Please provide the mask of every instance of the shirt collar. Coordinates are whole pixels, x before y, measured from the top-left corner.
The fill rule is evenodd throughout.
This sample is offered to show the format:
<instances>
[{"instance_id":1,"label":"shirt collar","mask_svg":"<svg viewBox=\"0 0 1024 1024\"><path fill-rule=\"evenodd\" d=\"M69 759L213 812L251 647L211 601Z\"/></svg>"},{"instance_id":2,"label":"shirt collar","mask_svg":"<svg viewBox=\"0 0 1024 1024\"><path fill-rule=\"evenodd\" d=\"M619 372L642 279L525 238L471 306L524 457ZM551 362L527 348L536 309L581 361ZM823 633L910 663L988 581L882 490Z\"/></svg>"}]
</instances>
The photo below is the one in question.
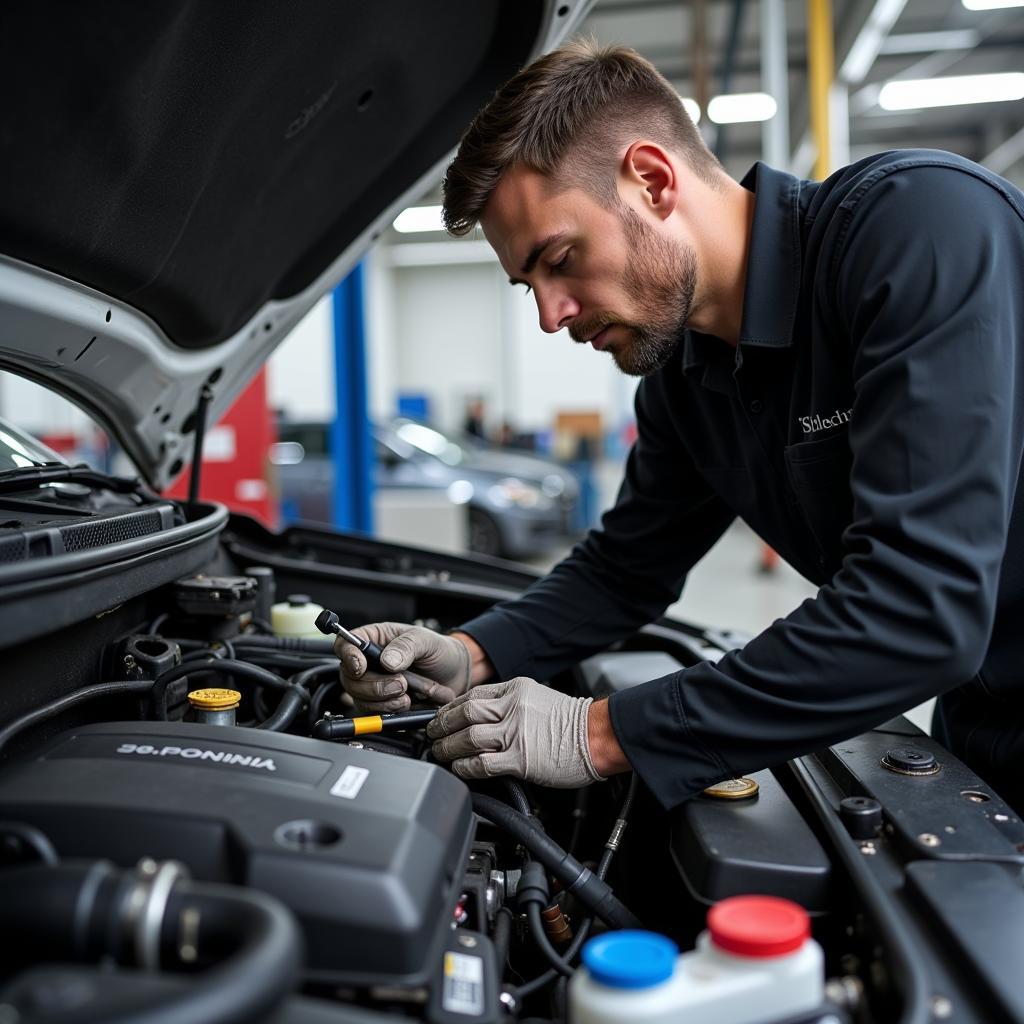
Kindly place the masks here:
<instances>
[{"instance_id":1,"label":"shirt collar","mask_svg":"<svg viewBox=\"0 0 1024 1024\"><path fill-rule=\"evenodd\" d=\"M757 162L742 180L741 185L755 193L755 206L748 255L740 344L770 347L785 347L791 345L801 279L800 194L801 181L793 176Z\"/></svg>"},{"instance_id":2,"label":"shirt collar","mask_svg":"<svg viewBox=\"0 0 1024 1024\"><path fill-rule=\"evenodd\" d=\"M739 183L756 195L748 255L743 314L739 341L741 346L781 348L791 346L801 279L800 200L801 180L758 161ZM688 330L684 335L682 366L684 372L709 365L710 345L722 345L720 341Z\"/></svg>"}]
</instances>

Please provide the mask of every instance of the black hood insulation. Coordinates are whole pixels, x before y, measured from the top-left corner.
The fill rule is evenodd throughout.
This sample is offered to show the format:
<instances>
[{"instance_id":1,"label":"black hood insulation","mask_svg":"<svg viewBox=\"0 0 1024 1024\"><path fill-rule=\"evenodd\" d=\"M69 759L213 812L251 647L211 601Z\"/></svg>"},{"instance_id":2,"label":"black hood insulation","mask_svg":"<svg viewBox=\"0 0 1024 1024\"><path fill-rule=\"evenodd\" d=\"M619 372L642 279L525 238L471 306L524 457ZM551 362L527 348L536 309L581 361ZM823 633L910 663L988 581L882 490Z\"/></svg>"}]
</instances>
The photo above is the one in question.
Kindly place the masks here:
<instances>
[{"instance_id":1,"label":"black hood insulation","mask_svg":"<svg viewBox=\"0 0 1024 1024\"><path fill-rule=\"evenodd\" d=\"M0 93L6 98L0 124L0 243L5 254L95 288L148 314L179 347L201 350L235 334L268 300L293 296L309 285L390 202L398 198L453 146L480 105L531 55L543 13L542 0L379 0L372 4L319 0L245 2L197 0L71 4L43 0L30 4L5 4L0 15Z\"/></svg>"}]
</instances>

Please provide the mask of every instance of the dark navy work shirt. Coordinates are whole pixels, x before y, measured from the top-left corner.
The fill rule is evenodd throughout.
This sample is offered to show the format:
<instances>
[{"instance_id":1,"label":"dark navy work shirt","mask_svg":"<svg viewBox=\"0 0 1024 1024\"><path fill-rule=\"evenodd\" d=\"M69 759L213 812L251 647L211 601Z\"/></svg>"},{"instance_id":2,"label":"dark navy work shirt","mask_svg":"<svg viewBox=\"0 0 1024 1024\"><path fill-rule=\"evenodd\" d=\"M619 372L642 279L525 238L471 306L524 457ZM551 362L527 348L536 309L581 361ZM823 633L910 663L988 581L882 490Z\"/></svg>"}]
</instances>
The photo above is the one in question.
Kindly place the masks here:
<instances>
[{"instance_id":1,"label":"dark navy work shirt","mask_svg":"<svg viewBox=\"0 0 1024 1024\"><path fill-rule=\"evenodd\" d=\"M864 731L940 693L937 736L1016 805L1024 805L1024 495L1018 487L1024 442L1024 195L1006 181L963 158L936 151L902 151L868 158L814 184L757 164L742 183L756 194L739 346L688 331L670 363L640 383L636 400L638 433L616 504L572 554L520 598L496 607L462 627L482 645L502 679L518 675L544 679L656 618L680 593L686 574L738 515L820 590L741 649L611 697L612 726L633 767L665 806L675 805L716 781L777 764Z\"/></svg>"}]
</instances>

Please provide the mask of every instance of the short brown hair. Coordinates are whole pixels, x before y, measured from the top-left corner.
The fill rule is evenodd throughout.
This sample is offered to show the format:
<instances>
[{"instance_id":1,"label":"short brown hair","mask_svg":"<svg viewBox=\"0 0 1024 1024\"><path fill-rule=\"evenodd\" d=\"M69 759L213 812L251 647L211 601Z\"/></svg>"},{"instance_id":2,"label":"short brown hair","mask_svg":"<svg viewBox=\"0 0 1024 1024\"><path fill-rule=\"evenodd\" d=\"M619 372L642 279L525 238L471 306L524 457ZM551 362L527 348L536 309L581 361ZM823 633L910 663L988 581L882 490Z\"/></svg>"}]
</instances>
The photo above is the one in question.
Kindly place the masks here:
<instances>
[{"instance_id":1,"label":"short brown hair","mask_svg":"<svg viewBox=\"0 0 1024 1024\"><path fill-rule=\"evenodd\" d=\"M593 41L574 41L543 55L511 78L479 113L465 132L458 151L444 178L443 220L449 233L464 235L476 225L504 171L521 164L547 176L570 170L565 186L579 185L609 201L616 202L615 175L617 154L623 143L645 136L681 155L702 179L714 184L722 170L684 109L677 93L655 67L633 50L622 46L600 47Z\"/></svg>"}]
</instances>

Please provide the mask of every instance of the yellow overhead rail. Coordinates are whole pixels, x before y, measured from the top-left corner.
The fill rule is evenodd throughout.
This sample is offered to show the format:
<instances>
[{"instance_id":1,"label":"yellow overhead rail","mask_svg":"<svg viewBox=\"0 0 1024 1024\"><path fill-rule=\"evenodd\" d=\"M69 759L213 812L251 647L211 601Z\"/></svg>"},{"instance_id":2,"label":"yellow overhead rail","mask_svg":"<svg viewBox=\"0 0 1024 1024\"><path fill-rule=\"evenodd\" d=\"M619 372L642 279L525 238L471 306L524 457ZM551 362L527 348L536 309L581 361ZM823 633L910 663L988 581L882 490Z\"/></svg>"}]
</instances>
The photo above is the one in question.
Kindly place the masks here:
<instances>
[{"instance_id":1,"label":"yellow overhead rail","mask_svg":"<svg viewBox=\"0 0 1024 1024\"><path fill-rule=\"evenodd\" d=\"M817 153L812 176L817 180L823 180L831 172L830 119L830 91L835 75L835 58L831 0L808 0L808 69L811 134Z\"/></svg>"}]
</instances>

